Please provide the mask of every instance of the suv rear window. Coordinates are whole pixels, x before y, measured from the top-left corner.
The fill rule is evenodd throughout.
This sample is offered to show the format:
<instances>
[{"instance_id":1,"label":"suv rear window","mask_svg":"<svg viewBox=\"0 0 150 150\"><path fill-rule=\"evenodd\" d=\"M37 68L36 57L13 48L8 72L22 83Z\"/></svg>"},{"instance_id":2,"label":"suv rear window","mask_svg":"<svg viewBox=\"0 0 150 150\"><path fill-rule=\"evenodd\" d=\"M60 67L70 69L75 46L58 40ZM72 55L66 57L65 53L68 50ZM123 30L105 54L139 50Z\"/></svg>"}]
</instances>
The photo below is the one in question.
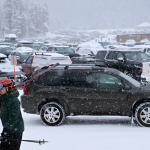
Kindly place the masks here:
<instances>
[{"instance_id":1,"label":"suv rear window","mask_svg":"<svg viewBox=\"0 0 150 150\"><path fill-rule=\"evenodd\" d=\"M39 85L52 86L60 86L62 83L62 81L64 73L63 71L59 71L55 72L47 72L40 76L35 80L35 83Z\"/></svg>"}]
</instances>

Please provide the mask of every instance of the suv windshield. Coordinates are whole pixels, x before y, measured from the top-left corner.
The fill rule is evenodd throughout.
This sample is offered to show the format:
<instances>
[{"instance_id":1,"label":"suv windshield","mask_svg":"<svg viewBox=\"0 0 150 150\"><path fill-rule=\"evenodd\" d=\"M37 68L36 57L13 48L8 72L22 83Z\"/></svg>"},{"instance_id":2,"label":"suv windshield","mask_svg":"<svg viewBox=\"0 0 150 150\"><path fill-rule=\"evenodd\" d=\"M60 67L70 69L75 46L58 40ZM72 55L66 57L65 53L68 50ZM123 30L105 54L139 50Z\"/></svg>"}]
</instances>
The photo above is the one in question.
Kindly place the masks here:
<instances>
[{"instance_id":1,"label":"suv windshield","mask_svg":"<svg viewBox=\"0 0 150 150\"><path fill-rule=\"evenodd\" d=\"M124 53L125 55L127 60L150 60L150 57L146 54L142 52L126 52Z\"/></svg>"},{"instance_id":2,"label":"suv windshield","mask_svg":"<svg viewBox=\"0 0 150 150\"><path fill-rule=\"evenodd\" d=\"M20 57L21 55L21 58L26 59L30 56L30 53L21 53Z\"/></svg>"},{"instance_id":3,"label":"suv windshield","mask_svg":"<svg viewBox=\"0 0 150 150\"><path fill-rule=\"evenodd\" d=\"M69 52L73 53L75 51L69 47L58 47L57 46L56 51L61 52Z\"/></svg>"},{"instance_id":4,"label":"suv windshield","mask_svg":"<svg viewBox=\"0 0 150 150\"><path fill-rule=\"evenodd\" d=\"M140 87L140 83L134 79L123 73L119 71L119 75L126 79L128 81L136 87Z\"/></svg>"}]
</instances>

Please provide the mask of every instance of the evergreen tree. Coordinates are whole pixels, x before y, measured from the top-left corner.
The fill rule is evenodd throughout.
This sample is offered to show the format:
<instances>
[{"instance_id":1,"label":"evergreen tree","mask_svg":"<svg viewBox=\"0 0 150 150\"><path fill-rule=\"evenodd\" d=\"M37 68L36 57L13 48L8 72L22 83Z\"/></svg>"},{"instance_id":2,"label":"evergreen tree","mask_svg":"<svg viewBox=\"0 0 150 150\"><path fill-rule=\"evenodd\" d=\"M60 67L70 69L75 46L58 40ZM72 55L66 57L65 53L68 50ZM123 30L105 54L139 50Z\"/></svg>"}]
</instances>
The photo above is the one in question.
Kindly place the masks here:
<instances>
[{"instance_id":1,"label":"evergreen tree","mask_svg":"<svg viewBox=\"0 0 150 150\"><path fill-rule=\"evenodd\" d=\"M12 13L13 9L12 8L12 0L5 0L4 7L4 20L5 18L4 23L4 29L6 33L11 33L12 29Z\"/></svg>"}]
</instances>

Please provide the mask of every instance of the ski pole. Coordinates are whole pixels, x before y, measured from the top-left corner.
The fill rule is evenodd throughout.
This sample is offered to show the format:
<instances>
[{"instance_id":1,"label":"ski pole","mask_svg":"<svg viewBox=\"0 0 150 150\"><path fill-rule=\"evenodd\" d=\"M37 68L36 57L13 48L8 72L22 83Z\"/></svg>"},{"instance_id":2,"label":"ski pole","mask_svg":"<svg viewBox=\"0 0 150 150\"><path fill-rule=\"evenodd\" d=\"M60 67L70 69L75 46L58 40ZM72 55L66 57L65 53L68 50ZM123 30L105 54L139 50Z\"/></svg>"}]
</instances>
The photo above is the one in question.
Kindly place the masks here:
<instances>
[{"instance_id":1,"label":"ski pole","mask_svg":"<svg viewBox=\"0 0 150 150\"><path fill-rule=\"evenodd\" d=\"M39 143L39 145L46 144L44 143L49 141L44 141L44 138L41 142L41 140L38 141L34 140L21 140L25 142L30 142Z\"/></svg>"},{"instance_id":2,"label":"ski pole","mask_svg":"<svg viewBox=\"0 0 150 150\"><path fill-rule=\"evenodd\" d=\"M39 145L45 144L45 143L49 141L45 141L44 139L42 140L37 141L39 140L22 140L20 141L28 142L39 143ZM16 139L6 139L3 141L4 140L0 140L0 143L10 141L19 141Z\"/></svg>"}]
</instances>

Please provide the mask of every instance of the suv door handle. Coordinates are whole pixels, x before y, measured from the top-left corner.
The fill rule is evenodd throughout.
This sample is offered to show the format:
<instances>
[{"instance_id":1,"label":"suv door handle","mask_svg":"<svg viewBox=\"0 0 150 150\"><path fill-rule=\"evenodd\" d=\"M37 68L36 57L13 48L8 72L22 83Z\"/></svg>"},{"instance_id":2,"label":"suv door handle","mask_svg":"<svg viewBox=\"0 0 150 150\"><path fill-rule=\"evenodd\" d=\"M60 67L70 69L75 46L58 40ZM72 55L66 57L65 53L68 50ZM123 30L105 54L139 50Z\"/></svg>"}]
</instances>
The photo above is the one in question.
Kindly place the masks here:
<instances>
[{"instance_id":1,"label":"suv door handle","mask_svg":"<svg viewBox=\"0 0 150 150\"><path fill-rule=\"evenodd\" d=\"M66 89L70 89L67 87L61 87L59 88L65 90Z\"/></svg>"}]
</instances>

